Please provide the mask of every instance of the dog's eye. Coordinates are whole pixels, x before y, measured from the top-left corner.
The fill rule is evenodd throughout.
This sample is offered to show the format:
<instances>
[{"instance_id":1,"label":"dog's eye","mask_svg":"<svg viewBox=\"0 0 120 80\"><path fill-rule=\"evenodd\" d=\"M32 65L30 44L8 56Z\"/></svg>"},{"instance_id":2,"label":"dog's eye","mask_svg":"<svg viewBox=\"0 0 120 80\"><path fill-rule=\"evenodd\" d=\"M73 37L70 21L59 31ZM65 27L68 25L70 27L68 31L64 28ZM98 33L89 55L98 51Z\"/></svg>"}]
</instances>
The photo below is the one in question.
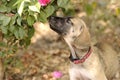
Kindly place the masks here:
<instances>
[{"instance_id":1,"label":"dog's eye","mask_svg":"<svg viewBox=\"0 0 120 80\"><path fill-rule=\"evenodd\" d=\"M72 25L73 25L72 21L70 19L66 19L66 23L68 23Z\"/></svg>"},{"instance_id":2,"label":"dog's eye","mask_svg":"<svg viewBox=\"0 0 120 80\"><path fill-rule=\"evenodd\" d=\"M64 35L64 36L68 34L66 32L62 34Z\"/></svg>"}]
</instances>

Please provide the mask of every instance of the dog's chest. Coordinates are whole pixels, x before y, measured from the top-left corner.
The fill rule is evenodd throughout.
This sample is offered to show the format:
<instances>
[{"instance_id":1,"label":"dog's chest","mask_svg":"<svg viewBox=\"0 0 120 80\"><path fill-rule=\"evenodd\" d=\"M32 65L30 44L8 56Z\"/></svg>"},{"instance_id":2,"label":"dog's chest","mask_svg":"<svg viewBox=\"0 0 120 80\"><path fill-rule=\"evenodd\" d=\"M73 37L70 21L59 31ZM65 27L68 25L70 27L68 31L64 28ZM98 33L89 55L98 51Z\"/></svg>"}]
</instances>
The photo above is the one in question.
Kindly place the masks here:
<instances>
[{"instance_id":1,"label":"dog's chest","mask_svg":"<svg viewBox=\"0 0 120 80\"><path fill-rule=\"evenodd\" d=\"M69 73L71 78L74 78L70 80L75 80L73 79L78 80L76 79L81 80L93 80L93 74L89 71L81 66L80 65L78 69L77 67L70 68Z\"/></svg>"},{"instance_id":2,"label":"dog's chest","mask_svg":"<svg viewBox=\"0 0 120 80\"><path fill-rule=\"evenodd\" d=\"M98 57L94 57L95 55L96 54L92 54L85 62L81 64L77 64L71 63L71 66L69 72L71 78L74 78L69 80L95 80L95 76L98 72L99 70L100 72L100 68L99 61Z\"/></svg>"}]
</instances>

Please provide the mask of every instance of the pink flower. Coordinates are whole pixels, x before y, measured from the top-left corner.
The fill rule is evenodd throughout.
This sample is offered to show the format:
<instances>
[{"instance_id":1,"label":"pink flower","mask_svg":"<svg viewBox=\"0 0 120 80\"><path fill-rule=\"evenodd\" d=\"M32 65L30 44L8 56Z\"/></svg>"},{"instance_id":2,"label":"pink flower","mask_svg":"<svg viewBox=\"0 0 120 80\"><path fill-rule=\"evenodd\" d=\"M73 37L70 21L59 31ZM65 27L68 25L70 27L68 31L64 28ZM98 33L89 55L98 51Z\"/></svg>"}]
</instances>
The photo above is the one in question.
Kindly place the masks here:
<instances>
[{"instance_id":1,"label":"pink flower","mask_svg":"<svg viewBox=\"0 0 120 80\"><path fill-rule=\"evenodd\" d=\"M61 78L63 74L59 71L54 71L53 73L53 77L57 78Z\"/></svg>"},{"instance_id":2,"label":"pink flower","mask_svg":"<svg viewBox=\"0 0 120 80\"><path fill-rule=\"evenodd\" d=\"M38 2L39 2L41 6L46 6L49 2L50 4L50 0L38 0Z\"/></svg>"}]
</instances>

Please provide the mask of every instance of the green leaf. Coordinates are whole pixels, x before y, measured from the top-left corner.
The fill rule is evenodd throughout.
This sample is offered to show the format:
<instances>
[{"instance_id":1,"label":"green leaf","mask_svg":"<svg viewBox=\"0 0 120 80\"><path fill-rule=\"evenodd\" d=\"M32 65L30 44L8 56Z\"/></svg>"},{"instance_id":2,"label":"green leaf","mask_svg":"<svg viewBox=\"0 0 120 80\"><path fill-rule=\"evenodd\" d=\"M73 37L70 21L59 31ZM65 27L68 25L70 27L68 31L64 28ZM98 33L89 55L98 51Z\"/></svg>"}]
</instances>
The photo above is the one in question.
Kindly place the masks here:
<instances>
[{"instance_id":1,"label":"green leaf","mask_svg":"<svg viewBox=\"0 0 120 80\"><path fill-rule=\"evenodd\" d=\"M4 5L0 5L0 12L7 12L7 7Z\"/></svg>"},{"instance_id":2,"label":"green leaf","mask_svg":"<svg viewBox=\"0 0 120 80\"><path fill-rule=\"evenodd\" d=\"M25 39L26 48L28 45L30 45L31 39Z\"/></svg>"},{"instance_id":3,"label":"green leaf","mask_svg":"<svg viewBox=\"0 0 120 80\"><path fill-rule=\"evenodd\" d=\"M93 9L92 5L88 4L86 4L85 6L85 10L89 16L90 15L91 15L93 11Z\"/></svg>"},{"instance_id":4,"label":"green leaf","mask_svg":"<svg viewBox=\"0 0 120 80\"><path fill-rule=\"evenodd\" d=\"M1 26L7 26L9 23L11 19L11 17L6 17L8 16L4 17L3 21L3 25Z\"/></svg>"},{"instance_id":5,"label":"green leaf","mask_svg":"<svg viewBox=\"0 0 120 80\"><path fill-rule=\"evenodd\" d=\"M6 26L0 26L2 33L7 34L8 32L8 27Z\"/></svg>"},{"instance_id":6,"label":"green leaf","mask_svg":"<svg viewBox=\"0 0 120 80\"><path fill-rule=\"evenodd\" d=\"M46 12L47 16L48 17L54 13L55 9L52 5L50 5L46 7L44 11Z\"/></svg>"},{"instance_id":7,"label":"green leaf","mask_svg":"<svg viewBox=\"0 0 120 80\"><path fill-rule=\"evenodd\" d=\"M41 22L45 23L47 20L47 16L46 12L42 11L41 12L39 16L38 14L38 20Z\"/></svg>"},{"instance_id":8,"label":"green leaf","mask_svg":"<svg viewBox=\"0 0 120 80\"><path fill-rule=\"evenodd\" d=\"M20 27L21 25L22 19L23 18L19 17L17 19L17 23Z\"/></svg>"},{"instance_id":9,"label":"green leaf","mask_svg":"<svg viewBox=\"0 0 120 80\"><path fill-rule=\"evenodd\" d=\"M27 34L29 39L31 39L31 38L34 34L34 28L33 27L28 29L28 34Z\"/></svg>"},{"instance_id":10,"label":"green leaf","mask_svg":"<svg viewBox=\"0 0 120 80\"><path fill-rule=\"evenodd\" d=\"M16 25L13 33L17 39L23 39L26 35L26 33L24 29L22 28L24 27L17 26Z\"/></svg>"},{"instance_id":11,"label":"green leaf","mask_svg":"<svg viewBox=\"0 0 120 80\"><path fill-rule=\"evenodd\" d=\"M12 9L18 8L17 7L16 1L17 2L20 0L15 1L17 0L10 0L8 4L7 2L7 6L11 8ZM16 4L16 5L15 6L15 4Z\"/></svg>"},{"instance_id":12,"label":"green leaf","mask_svg":"<svg viewBox=\"0 0 120 80\"><path fill-rule=\"evenodd\" d=\"M51 0L50 4L51 3L52 3L56 0Z\"/></svg>"},{"instance_id":13,"label":"green leaf","mask_svg":"<svg viewBox=\"0 0 120 80\"><path fill-rule=\"evenodd\" d=\"M0 14L0 21L2 21L2 25L0 26L7 26L9 23L11 19L11 17L6 16L2 14Z\"/></svg>"},{"instance_id":14,"label":"green leaf","mask_svg":"<svg viewBox=\"0 0 120 80\"><path fill-rule=\"evenodd\" d=\"M26 33L24 29L20 27L19 28L19 38L22 39L26 36Z\"/></svg>"},{"instance_id":15,"label":"green leaf","mask_svg":"<svg viewBox=\"0 0 120 80\"><path fill-rule=\"evenodd\" d=\"M9 27L9 31L13 33L15 29L15 27L16 26L12 25Z\"/></svg>"},{"instance_id":16,"label":"green leaf","mask_svg":"<svg viewBox=\"0 0 120 80\"><path fill-rule=\"evenodd\" d=\"M39 13L40 12L38 8L35 6L29 6L29 9L34 12L38 12Z\"/></svg>"},{"instance_id":17,"label":"green leaf","mask_svg":"<svg viewBox=\"0 0 120 80\"><path fill-rule=\"evenodd\" d=\"M15 15L11 17L10 26L14 25L16 21L16 19L18 15L15 14Z\"/></svg>"},{"instance_id":18,"label":"green leaf","mask_svg":"<svg viewBox=\"0 0 120 80\"><path fill-rule=\"evenodd\" d=\"M41 6L37 0L37 3L34 5L36 6L38 10L40 10Z\"/></svg>"},{"instance_id":19,"label":"green leaf","mask_svg":"<svg viewBox=\"0 0 120 80\"><path fill-rule=\"evenodd\" d=\"M20 5L18 6L18 10L17 10L19 15L21 16L24 8L25 1L22 1Z\"/></svg>"},{"instance_id":20,"label":"green leaf","mask_svg":"<svg viewBox=\"0 0 120 80\"><path fill-rule=\"evenodd\" d=\"M34 5L29 6L29 8L31 11L40 13L40 6L38 2Z\"/></svg>"},{"instance_id":21,"label":"green leaf","mask_svg":"<svg viewBox=\"0 0 120 80\"><path fill-rule=\"evenodd\" d=\"M45 22L47 21L47 17L51 16L54 12L55 10L56 9L52 6L50 5L45 8L45 9L40 12L40 15L38 15L38 20L44 23Z\"/></svg>"},{"instance_id":22,"label":"green leaf","mask_svg":"<svg viewBox=\"0 0 120 80\"><path fill-rule=\"evenodd\" d=\"M6 16L2 14L0 14L0 19L1 23L0 24L0 28L2 32L2 33L7 34L8 30L8 25L11 19L11 17Z\"/></svg>"},{"instance_id":23,"label":"green leaf","mask_svg":"<svg viewBox=\"0 0 120 80\"><path fill-rule=\"evenodd\" d=\"M25 0L25 2L31 2L31 0Z\"/></svg>"},{"instance_id":24,"label":"green leaf","mask_svg":"<svg viewBox=\"0 0 120 80\"><path fill-rule=\"evenodd\" d=\"M14 32L13 32L16 38L19 39L19 31L17 27L19 26L15 26L15 28Z\"/></svg>"},{"instance_id":25,"label":"green leaf","mask_svg":"<svg viewBox=\"0 0 120 80\"><path fill-rule=\"evenodd\" d=\"M28 25L32 26L35 20L33 16L29 16L28 15L27 20Z\"/></svg>"},{"instance_id":26,"label":"green leaf","mask_svg":"<svg viewBox=\"0 0 120 80\"><path fill-rule=\"evenodd\" d=\"M57 2L58 6L63 8L67 5L70 0L57 0Z\"/></svg>"},{"instance_id":27,"label":"green leaf","mask_svg":"<svg viewBox=\"0 0 120 80\"><path fill-rule=\"evenodd\" d=\"M16 6L22 2L24 0L19 0L15 1L15 2L13 6ZM11 1L12 1L13 0L11 0Z\"/></svg>"}]
</instances>

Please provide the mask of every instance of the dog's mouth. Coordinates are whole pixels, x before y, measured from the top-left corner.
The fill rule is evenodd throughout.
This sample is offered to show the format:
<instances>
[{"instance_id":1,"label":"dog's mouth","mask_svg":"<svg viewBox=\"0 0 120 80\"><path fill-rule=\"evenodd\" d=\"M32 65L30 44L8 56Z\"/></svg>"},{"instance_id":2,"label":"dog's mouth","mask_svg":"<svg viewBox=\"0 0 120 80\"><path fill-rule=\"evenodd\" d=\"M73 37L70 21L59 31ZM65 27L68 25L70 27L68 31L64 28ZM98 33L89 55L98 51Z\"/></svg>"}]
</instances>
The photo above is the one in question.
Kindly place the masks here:
<instances>
[{"instance_id":1,"label":"dog's mouth","mask_svg":"<svg viewBox=\"0 0 120 80\"><path fill-rule=\"evenodd\" d=\"M64 38L64 39L69 47L70 51L70 58L77 59L79 59L78 54L77 56L76 52L74 48L66 38Z\"/></svg>"},{"instance_id":2,"label":"dog's mouth","mask_svg":"<svg viewBox=\"0 0 120 80\"><path fill-rule=\"evenodd\" d=\"M50 28L59 34L62 34L64 29L62 28L65 28L60 26L62 26L61 21L58 17L50 17L49 20Z\"/></svg>"},{"instance_id":3,"label":"dog's mouth","mask_svg":"<svg viewBox=\"0 0 120 80\"><path fill-rule=\"evenodd\" d=\"M62 34L62 32L54 25L50 22L49 21L50 27L50 28L59 34Z\"/></svg>"}]
</instances>

